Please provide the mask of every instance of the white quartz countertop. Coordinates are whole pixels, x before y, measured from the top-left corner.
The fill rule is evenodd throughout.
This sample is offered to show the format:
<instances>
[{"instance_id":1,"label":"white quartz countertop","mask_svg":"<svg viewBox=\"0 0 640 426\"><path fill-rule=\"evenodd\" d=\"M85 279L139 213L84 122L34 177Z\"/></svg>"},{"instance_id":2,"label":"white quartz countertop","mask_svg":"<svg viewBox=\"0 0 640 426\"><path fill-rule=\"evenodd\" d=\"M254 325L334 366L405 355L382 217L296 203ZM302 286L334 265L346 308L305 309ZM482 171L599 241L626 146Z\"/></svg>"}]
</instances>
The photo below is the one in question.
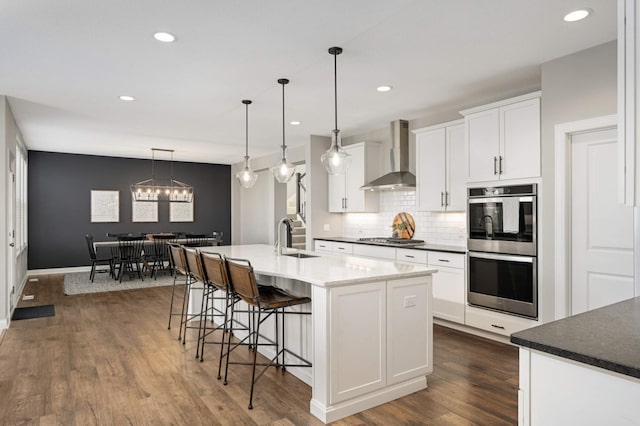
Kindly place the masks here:
<instances>
[{"instance_id":1,"label":"white quartz countertop","mask_svg":"<svg viewBox=\"0 0 640 426\"><path fill-rule=\"evenodd\" d=\"M256 273L266 275L291 279L309 283L313 285L325 287L355 284L383 280L396 279L426 276L436 272L435 268L430 268L425 265L377 259L371 259L352 256L336 255L288 249L287 253L299 252L309 254L318 257L298 258L286 256L278 256L273 246L269 245L233 245L231 246L216 246L199 248L203 252L216 252L231 258L249 259Z\"/></svg>"}]
</instances>

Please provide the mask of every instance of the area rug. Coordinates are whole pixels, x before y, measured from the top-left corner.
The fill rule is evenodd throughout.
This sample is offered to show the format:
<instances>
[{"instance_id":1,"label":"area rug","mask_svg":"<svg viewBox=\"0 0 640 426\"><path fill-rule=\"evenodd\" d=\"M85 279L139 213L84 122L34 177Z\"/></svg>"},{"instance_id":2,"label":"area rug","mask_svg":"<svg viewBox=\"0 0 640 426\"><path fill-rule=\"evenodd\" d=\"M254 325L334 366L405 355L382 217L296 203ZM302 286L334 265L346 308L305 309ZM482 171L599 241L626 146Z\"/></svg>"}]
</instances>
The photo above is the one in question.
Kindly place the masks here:
<instances>
[{"instance_id":1,"label":"area rug","mask_svg":"<svg viewBox=\"0 0 640 426\"><path fill-rule=\"evenodd\" d=\"M43 305L39 306L27 307L16 308L13 313L12 320L20 320L36 318L48 317L55 316L55 310L54 305L50 304L48 305Z\"/></svg>"},{"instance_id":2,"label":"area rug","mask_svg":"<svg viewBox=\"0 0 640 426\"><path fill-rule=\"evenodd\" d=\"M83 272L81 273L71 273L65 274L64 281L64 289L65 295L71 295L117 291L139 289L144 288L166 286L173 284L173 277L169 275L160 275L155 279L145 276L144 281L136 277L132 278L124 277L121 283L114 279L107 273L100 273L95 275L94 282L90 282L89 272Z\"/></svg>"}]
</instances>

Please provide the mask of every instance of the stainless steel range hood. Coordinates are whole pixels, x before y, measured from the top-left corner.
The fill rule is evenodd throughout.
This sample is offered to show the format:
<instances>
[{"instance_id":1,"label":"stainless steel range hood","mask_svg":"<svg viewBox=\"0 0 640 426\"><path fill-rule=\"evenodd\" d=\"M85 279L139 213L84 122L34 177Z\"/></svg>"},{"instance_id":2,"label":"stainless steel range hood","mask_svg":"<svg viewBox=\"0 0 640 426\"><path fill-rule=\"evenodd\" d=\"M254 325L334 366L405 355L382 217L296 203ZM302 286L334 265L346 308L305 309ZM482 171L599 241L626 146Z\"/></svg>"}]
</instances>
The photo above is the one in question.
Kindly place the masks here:
<instances>
[{"instance_id":1,"label":"stainless steel range hood","mask_svg":"<svg viewBox=\"0 0 640 426\"><path fill-rule=\"evenodd\" d=\"M391 172L384 175L360 187L363 190L376 190L380 191L387 190L411 190L415 189L416 183L416 178L409 170L409 125L407 120L397 120L390 123L392 144L391 156Z\"/></svg>"}]
</instances>

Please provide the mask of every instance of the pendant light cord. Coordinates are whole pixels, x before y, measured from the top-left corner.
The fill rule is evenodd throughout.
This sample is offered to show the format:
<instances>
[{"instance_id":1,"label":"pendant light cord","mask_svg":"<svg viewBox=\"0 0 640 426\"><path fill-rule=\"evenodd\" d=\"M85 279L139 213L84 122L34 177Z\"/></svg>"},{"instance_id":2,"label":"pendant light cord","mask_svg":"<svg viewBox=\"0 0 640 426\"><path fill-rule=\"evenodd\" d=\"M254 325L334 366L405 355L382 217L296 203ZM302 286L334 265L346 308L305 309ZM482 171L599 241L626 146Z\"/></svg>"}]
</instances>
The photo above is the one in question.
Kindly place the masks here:
<instances>
[{"instance_id":1,"label":"pendant light cord","mask_svg":"<svg viewBox=\"0 0 640 426\"><path fill-rule=\"evenodd\" d=\"M246 109L245 114L245 134L246 138L245 147L245 160L247 160L249 158L248 153L248 104L249 103L245 104Z\"/></svg>"},{"instance_id":2,"label":"pendant light cord","mask_svg":"<svg viewBox=\"0 0 640 426\"><path fill-rule=\"evenodd\" d=\"M282 85L282 136L282 144L283 160L285 157L285 151L286 147L285 142L285 84L287 84L283 82Z\"/></svg>"},{"instance_id":3,"label":"pendant light cord","mask_svg":"<svg viewBox=\"0 0 640 426\"><path fill-rule=\"evenodd\" d=\"M334 119L335 125L334 129L336 130L338 129L337 122L337 69L337 52L333 53L334 59L334 115L335 113Z\"/></svg>"}]
</instances>

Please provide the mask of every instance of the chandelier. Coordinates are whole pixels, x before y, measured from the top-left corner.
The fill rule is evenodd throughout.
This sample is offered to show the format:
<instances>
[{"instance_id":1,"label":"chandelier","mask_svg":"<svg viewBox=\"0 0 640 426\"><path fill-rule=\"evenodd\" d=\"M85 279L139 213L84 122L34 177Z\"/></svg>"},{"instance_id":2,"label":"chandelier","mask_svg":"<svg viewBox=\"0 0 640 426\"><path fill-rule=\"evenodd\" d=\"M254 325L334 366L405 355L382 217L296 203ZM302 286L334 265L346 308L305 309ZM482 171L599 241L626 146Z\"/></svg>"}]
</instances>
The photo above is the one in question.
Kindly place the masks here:
<instances>
[{"instance_id":1,"label":"chandelier","mask_svg":"<svg viewBox=\"0 0 640 426\"><path fill-rule=\"evenodd\" d=\"M150 201L155 202L159 201L174 202L193 202L193 187L182 182L178 181L173 178L173 154L174 150L152 148L152 178L130 185L131 191L134 201ZM171 170L169 178L157 178L155 174L155 155L157 151L171 153Z\"/></svg>"}]
</instances>

